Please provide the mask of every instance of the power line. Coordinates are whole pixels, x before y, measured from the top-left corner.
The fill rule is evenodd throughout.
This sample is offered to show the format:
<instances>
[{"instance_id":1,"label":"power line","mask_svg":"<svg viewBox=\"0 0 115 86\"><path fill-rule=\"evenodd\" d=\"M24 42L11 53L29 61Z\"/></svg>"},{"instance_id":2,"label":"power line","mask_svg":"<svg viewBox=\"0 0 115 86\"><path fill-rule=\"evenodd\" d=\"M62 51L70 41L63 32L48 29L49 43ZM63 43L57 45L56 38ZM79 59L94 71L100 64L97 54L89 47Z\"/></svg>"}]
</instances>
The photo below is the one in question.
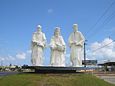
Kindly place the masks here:
<instances>
[{"instance_id":1,"label":"power line","mask_svg":"<svg viewBox=\"0 0 115 86\"><path fill-rule=\"evenodd\" d=\"M110 31L112 31L112 33L108 36L112 36L115 32L115 29Z\"/></svg>"},{"instance_id":2,"label":"power line","mask_svg":"<svg viewBox=\"0 0 115 86\"><path fill-rule=\"evenodd\" d=\"M99 31L103 29L100 28L102 28L112 20L115 15L115 10L111 15L107 17L100 27L97 27L100 29L96 31L95 30L95 34L93 33L89 35L93 35L93 36L90 36L90 38L94 37L94 34L95 35L99 32L101 32Z\"/></svg>"},{"instance_id":3,"label":"power line","mask_svg":"<svg viewBox=\"0 0 115 86\"><path fill-rule=\"evenodd\" d=\"M115 15L115 10L111 15L107 17L103 23L103 25L109 22Z\"/></svg>"},{"instance_id":4,"label":"power line","mask_svg":"<svg viewBox=\"0 0 115 86\"><path fill-rule=\"evenodd\" d=\"M92 32L90 31L93 30L98 23L105 15L109 10L115 3L115 1L110 4L110 5L99 18L93 26L88 29L88 33ZM89 35L88 34L88 36L89 36Z\"/></svg>"},{"instance_id":5,"label":"power line","mask_svg":"<svg viewBox=\"0 0 115 86\"><path fill-rule=\"evenodd\" d=\"M94 52L103 48L109 45L115 41L114 39L113 41L101 47L94 50L92 51Z\"/></svg>"}]
</instances>

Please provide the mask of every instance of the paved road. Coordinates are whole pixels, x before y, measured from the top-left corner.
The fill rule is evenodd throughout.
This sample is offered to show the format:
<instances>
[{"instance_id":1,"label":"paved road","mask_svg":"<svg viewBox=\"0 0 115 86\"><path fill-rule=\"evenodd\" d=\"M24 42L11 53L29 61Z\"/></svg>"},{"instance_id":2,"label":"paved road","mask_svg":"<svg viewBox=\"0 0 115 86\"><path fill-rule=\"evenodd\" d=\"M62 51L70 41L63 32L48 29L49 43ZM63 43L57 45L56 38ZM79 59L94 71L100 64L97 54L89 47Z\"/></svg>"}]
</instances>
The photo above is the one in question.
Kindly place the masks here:
<instances>
[{"instance_id":1,"label":"paved road","mask_svg":"<svg viewBox=\"0 0 115 86\"><path fill-rule=\"evenodd\" d=\"M94 75L96 75L96 76L100 78L105 80L106 81L110 83L115 84L115 73L108 74L104 73L99 73Z\"/></svg>"},{"instance_id":2,"label":"paved road","mask_svg":"<svg viewBox=\"0 0 115 86\"><path fill-rule=\"evenodd\" d=\"M18 72L0 72L0 76L12 75L20 73Z\"/></svg>"},{"instance_id":3,"label":"paved road","mask_svg":"<svg viewBox=\"0 0 115 86\"><path fill-rule=\"evenodd\" d=\"M105 80L106 81L110 83L115 84L115 76L100 76L100 78Z\"/></svg>"}]
</instances>

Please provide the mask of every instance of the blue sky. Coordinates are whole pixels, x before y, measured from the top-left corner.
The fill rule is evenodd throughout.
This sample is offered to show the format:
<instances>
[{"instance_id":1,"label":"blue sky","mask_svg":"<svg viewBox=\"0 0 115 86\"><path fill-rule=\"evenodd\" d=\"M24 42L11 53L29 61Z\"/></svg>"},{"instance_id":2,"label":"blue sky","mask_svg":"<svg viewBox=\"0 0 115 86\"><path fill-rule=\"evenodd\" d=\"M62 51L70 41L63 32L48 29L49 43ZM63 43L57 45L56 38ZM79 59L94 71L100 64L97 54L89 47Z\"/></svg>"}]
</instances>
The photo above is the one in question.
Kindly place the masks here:
<instances>
[{"instance_id":1,"label":"blue sky","mask_svg":"<svg viewBox=\"0 0 115 86\"><path fill-rule=\"evenodd\" d=\"M115 0L0 0L0 54L1 62L5 65L7 65L11 63L21 65L26 64L31 65L30 61L30 57L31 57L30 53L28 52L30 49L32 34L36 29L36 28L39 23L42 27L42 31L46 34L47 42L48 44L50 41L50 39L53 34L55 26L59 26L61 28L61 32L64 39L66 43L67 43L68 39L69 36L72 31L72 24L77 23L79 27L79 29L84 35L87 40L87 48L89 48L91 44L97 42L101 42L105 39L110 36L113 41L115 38L115 34L114 36L115 30L115 3L111 5L114 1ZM50 50L48 47L45 51L45 65L49 65L50 54ZM95 24L100 17L101 15L102 16L101 18L96 25ZM67 54L69 54L69 49L67 44ZM67 60L66 62L68 65L69 61L69 57L67 57ZM19 56L26 57L21 59L20 60ZM107 12L103 15L103 14L106 10L108 8ZM93 27L94 24L95 26Z\"/></svg>"}]
</instances>

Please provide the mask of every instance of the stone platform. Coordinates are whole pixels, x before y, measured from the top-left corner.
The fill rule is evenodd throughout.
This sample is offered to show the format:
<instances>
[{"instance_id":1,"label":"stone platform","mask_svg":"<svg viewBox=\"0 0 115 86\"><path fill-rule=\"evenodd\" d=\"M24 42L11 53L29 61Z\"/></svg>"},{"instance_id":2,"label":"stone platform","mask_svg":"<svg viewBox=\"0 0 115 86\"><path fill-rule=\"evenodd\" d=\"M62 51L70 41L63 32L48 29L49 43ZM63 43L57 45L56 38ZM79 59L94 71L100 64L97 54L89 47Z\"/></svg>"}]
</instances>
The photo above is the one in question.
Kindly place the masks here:
<instances>
[{"instance_id":1,"label":"stone platform","mask_svg":"<svg viewBox=\"0 0 115 86\"><path fill-rule=\"evenodd\" d=\"M29 69L34 70L34 73L81 73L81 70L84 70L88 68L82 67L61 67L47 66L24 66L21 68L25 69Z\"/></svg>"}]
</instances>

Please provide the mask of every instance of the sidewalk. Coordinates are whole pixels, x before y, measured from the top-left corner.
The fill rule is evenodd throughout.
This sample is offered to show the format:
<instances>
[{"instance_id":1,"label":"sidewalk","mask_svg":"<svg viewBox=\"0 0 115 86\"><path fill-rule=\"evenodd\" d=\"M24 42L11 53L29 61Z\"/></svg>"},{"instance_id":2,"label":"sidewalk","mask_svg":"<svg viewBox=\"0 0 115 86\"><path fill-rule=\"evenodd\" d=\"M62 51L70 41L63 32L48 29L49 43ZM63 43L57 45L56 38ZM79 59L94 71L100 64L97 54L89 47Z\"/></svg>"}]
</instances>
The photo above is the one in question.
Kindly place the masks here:
<instances>
[{"instance_id":1,"label":"sidewalk","mask_svg":"<svg viewBox=\"0 0 115 86\"><path fill-rule=\"evenodd\" d=\"M95 75L101 79L103 79L107 82L112 83L110 84L115 84L115 73L95 73L97 74L93 74Z\"/></svg>"}]
</instances>

